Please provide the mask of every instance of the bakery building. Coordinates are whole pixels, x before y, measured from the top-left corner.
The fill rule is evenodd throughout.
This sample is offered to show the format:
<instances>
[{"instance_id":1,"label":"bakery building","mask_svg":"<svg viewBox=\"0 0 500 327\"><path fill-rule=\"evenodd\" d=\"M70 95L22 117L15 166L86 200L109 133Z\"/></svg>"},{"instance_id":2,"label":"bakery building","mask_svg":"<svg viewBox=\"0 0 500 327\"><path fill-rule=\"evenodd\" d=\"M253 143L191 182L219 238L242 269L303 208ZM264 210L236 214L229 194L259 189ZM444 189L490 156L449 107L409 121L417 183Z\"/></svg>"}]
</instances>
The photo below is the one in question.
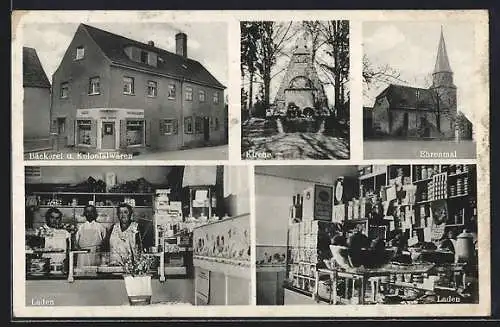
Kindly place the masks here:
<instances>
[{"instance_id":1,"label":"bakery building","mask_svg":"<svg viewBox=\"0 0 500 327\"><path fill-rule=\"evenodd\" d=\"M139 151L146 148L164 150L173 150L210 145L226 143L224 92L225 87L200 63L188 57L187 48L187 35L179 32L175 37L176 53L157 48L153 40L143 43L84 24L80 24L53 77L51 120L52 131L57 134L63 146L74 147L80 151Z\"/></svg>"}]
</instances>

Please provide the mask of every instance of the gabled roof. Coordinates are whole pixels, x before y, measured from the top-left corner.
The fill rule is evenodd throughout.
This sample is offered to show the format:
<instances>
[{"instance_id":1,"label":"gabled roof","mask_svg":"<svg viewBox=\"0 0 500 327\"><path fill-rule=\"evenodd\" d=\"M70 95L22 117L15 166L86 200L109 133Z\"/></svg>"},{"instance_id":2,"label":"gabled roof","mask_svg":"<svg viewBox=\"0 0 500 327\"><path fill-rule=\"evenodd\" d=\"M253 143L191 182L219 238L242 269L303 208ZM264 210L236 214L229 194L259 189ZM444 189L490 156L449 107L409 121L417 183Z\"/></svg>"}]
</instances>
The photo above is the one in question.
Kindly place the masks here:
<instances>
[{"instance_id":1,"label":"gabled roof","mask_svg":"<svg viewBox=\"0 0 500 327\"><path fill-rule=\"evenodd\" d=\"M376 98L377 103L380 98L386 97L389 103L391 109L421 109L434 110L434 103L432 91L428 89L412 87L394 84L390 84L387 88L382 91Z\"/></svg>"},{"instance_id":2,"label":"gabled roof","mask_svg":"<svg viewBox=\"0 0 500 327\"><path fill-rule=\"evenodd\" d=\"M29 87L50 88L51 86L50 82L42 66L36 51L35 48L23 47L23 87Z\"/></svg>"},{"instance_id":3,"label":"gabled roof","mask_svg":"<svg viewBox=\"0 0 500 327\"><path fill-rule=\"evenodd\" d=\"M160 74L164 74L175 78L182 79L211 86L217 88L225 88L202 64L196 61L156 47L115 34L84 24L80 24L100 48L106 57L114 63L121 65L144 70ZM156 67L131 60L126 54L124 50L125 46L135 46L139 48L157 53L159 58L158 62Z\"/></svg>"}]
</instances>

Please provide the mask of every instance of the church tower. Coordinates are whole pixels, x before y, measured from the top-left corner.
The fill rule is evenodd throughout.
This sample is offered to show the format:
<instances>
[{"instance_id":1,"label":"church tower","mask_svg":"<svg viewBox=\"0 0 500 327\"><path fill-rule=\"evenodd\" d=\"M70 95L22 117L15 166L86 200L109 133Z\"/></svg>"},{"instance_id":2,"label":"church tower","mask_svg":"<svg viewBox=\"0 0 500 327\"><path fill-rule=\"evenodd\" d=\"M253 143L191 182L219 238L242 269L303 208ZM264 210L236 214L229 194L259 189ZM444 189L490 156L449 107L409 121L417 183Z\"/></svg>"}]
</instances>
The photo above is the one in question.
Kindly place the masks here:
<instances>
[{"instance_id":1,"label":"church tower","mask_svg":"<svg viewBox=\"0 0 500 327\"><path fill-rule=\"evenodd\" d=\"M456 87L453 83L453 73L451 69L446 48L445 41L442 28L437 51L436 60L434 70L432 75L433 79L431 90L435 91L435 106L439 113L439 130L448 138L453 138L455 135L455 128L457 113L457 92Z\"/></svg>"}]
</instances>

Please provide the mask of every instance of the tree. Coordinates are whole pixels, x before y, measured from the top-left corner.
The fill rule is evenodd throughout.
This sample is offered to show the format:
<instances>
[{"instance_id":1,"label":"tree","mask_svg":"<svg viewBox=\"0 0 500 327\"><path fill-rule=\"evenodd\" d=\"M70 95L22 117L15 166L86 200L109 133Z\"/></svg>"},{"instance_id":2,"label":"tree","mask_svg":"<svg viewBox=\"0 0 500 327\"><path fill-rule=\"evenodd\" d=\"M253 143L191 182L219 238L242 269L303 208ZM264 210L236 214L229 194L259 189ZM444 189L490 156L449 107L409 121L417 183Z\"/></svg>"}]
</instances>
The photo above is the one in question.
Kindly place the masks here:
<instances>
[{"instance_id":1,"label":"tree","mask_svg":"<svg viewBox=\"0 0 500 327\"><path fill-rule=\"evenodd\" d=\"M259 35L259 29L257 24L253 22L242 22L241 25L241 63L240 61L241 69L242 79L244 79L246 70L249 74L249 80L248 109L250 114L253 103L253 87L255 71L256 71L257 50Z\"/></svg>"},{"instance_id":2,"label":"tree","mask_svg":"<svg viewBox=\"0 0 500 327\"><path fill-rule=\"evenodd\" d=\"M257 59L256 64L256 69L263 83L263 105L268 109L270 102L270 85L272 78L277 75L272 75L272 70L279 56L283 55L283 49L289 40L294 37L297 32L297 30L293 28L293 22L283 23L268 21L263 21L261 22L254 22L258 27L258 34L259 38L256 55Z\"/></svg>"},{"instance_id":3,"label":"tree","mask_svg":"<svg viewBox=\"0 0 500 327\"><path fill-rule=\"evenodd\" d=\"M346 88L345 85L349 80L349 22L344 20L336 20L338 21L317 22L317 29L321 35L321 38L325 45L325 59L319 61L319 66L328 73L327 75L333 83L335 107L336 110L340 109L345 101Z\"/></svg>"}]
</instances>

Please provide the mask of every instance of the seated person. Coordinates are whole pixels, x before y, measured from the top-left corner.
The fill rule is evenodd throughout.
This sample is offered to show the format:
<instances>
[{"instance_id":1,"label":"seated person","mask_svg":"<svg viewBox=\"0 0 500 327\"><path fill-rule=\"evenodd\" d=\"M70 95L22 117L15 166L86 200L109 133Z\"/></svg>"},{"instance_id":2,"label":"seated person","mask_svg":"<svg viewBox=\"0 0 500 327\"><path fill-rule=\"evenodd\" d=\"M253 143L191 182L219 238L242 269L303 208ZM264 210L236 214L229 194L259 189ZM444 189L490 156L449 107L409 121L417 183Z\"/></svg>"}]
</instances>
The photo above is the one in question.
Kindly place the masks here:
<instances>
[{"instance_id":1,"label":"seated person","mask_svg":"<svg viewBox=\"0 0 500 327\"><path fill-rule=\"evenodd\" d=\"M87 205L84 209L83 214L87 220L85 223L81 224L76 234L75 240L76 244L76 248L89 251L89 253L78 255L78 267L89 266L94 266L99 264L99 253L102 249L103 243L105 239L107 231L103 225L96 221L98 215L96 207L92 205Z\"/></svg>"}]
</instances>

